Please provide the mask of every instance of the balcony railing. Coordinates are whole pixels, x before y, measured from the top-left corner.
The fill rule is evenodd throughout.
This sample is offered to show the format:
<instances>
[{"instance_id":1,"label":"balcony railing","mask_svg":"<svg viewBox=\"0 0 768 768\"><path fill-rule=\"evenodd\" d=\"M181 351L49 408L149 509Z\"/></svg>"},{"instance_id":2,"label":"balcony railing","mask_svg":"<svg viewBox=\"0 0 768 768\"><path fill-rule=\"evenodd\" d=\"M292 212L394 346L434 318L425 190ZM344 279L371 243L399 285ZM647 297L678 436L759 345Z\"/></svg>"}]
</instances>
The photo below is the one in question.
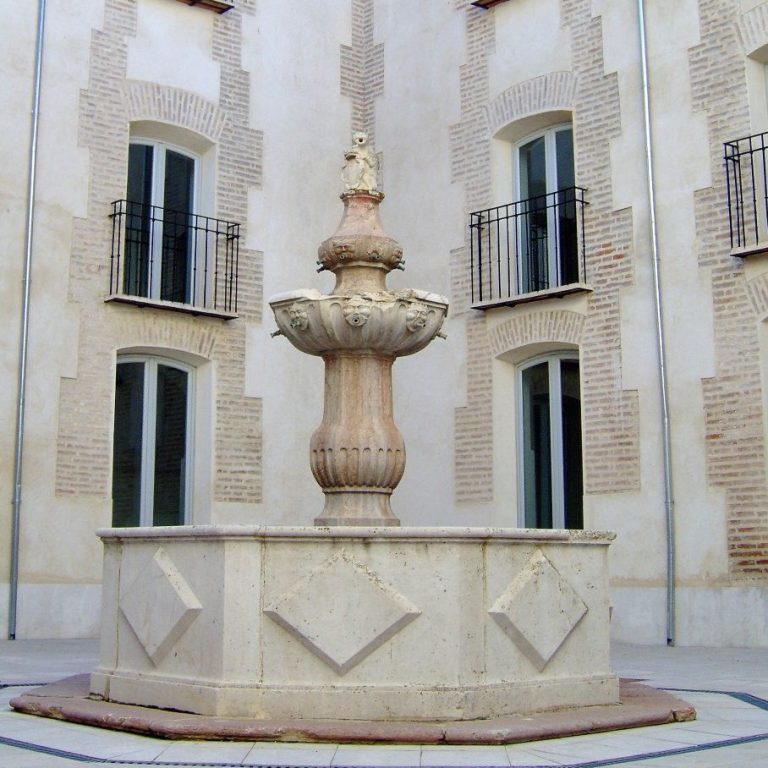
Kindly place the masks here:
<instances>
[{"instance_id":1,"label":"balcony railing","mask_svg":"<svg viewBox=\"0 0 768 768\"><path fill-rule=\"evenodd\" d=\"M239 241L239 224L210 217L123 200L112 203L112 251L110 267L110 291L113 296L142 298L150 301L171 302L176 305L230 314L237 312Z\"/></svg>"},{"instance_id":2,"label":"balcony railing","mask_svg":"<svg viewBox=\"0 0 768 768\"><path fill-rule=\"evenodd\" d=\"M471 288L473 304L511 303L517 297L584 282L585 272L584 225L585 190L579 187L571 187L547 194L475 212L470 214Z\"/></svg>"},{"instance_id":3,"label":"balcony railing","mask_svg":"<svg viewBox=\"0 0 768 768\"><path fill-rule=\"evenodd\" d=\"M766 155L768 148L768 133L763 133L724 143L724 149L731 248L746 252L764 249L768 249L768 159Z\"/></svg>"}]
</instances>

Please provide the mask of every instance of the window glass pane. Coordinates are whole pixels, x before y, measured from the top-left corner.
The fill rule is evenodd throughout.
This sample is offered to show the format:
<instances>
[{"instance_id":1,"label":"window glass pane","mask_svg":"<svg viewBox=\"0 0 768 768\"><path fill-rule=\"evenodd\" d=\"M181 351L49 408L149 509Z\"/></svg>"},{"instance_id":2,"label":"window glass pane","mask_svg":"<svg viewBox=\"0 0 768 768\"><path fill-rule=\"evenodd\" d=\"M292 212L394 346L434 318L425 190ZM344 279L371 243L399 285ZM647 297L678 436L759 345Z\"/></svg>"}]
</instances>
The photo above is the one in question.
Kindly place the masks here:
<instances>
[{"instance_id":1,"label":"window glass pane","mask_svg":"<svg viewBox=\"0 0 768 768\"><path fill-rule=\"evenodd\" d=\"M528 367L522 371L523 437L523 468L524 514L526 527L541 528L552 528L551 451L551 441L549 377L548 362Z\"/></svg>"},{"instance_id":2,"label":"window glass pane","mask_svg":"<svg viewBox=\"0 0 768 768\"><path fill-rule=\"evenodd\" d=\"M574 171L573 144L573 138L572 129L568 128L557 131L556 136L556 156L557 178L557 188L560 189L575 186Z\"/></svg>"},{"instance_id":3,"label":"window glass pane","mask_svg":"<svg viewBox=\"0 0 768 768\"><path fill-rule=\"evenodd\" d=\"M173 301L189 302L190 262L192 240L192 219L195 164L194 159L171 150L166 150L165 161L163 251L160 298Z\"/></svg>"},{"instance_id":4,"label":"window glass pane","mask_svg":"<svg viewBox=\"0 0 768 768\"><path fill-rule=\"evenodd\" d=\"M128 180L127 187L127 199L135 204L149 205L152 201L152 187L153 179L152 172L154 148L150 145L138 144L131 144L129 148Z\"/></svg>"},{"instance_id":5,"label":"window glass pane","mask_svg":"<svg viewBox=\"0 0 768 768\"><path fill-rule=\"evenodd\" d=\"M563 455L563 491L565 528L583 529L583 493L581 417L579 363L575 360L561 360L561 408Z\"/></svg>"},{"instance_id":6,"label":"window glass pane","mask_svg":"<svg viewBox=\"0 0 768 768\"><path fill-rule=\"evenodd\" d=\"M178 525L184 522L186 483L187 411L188 376L186 372L170 366L158 365L155 441L154 494L153 524L158 525Z\"/></svg>"},{"instance_id":7,"label":"window glass pane","mask_svg":"<svg viewBox=\"0 0 768 768\"><path fill-rule=\"evenodd\" d=\"M144 396L144 363L122 363L117 365L113 449L112 524L117 527L136 526L140 524Z\"/></svg>"},{"instance_id":8,"label":"window glass pane","mask_svg":"<svg viewBox=\"0 0 768 768\"><path fill-rule=\"evenodd\" d=\"M572 188L575 186L572 129L559 130L556 134L556 151L557 185L559 190L569 190L557 192L557 232L556 245L558 252L559 284L564 285L578 282L579 278L576 199Z\"/></svg>"},{"instance_id":9,"label":"window glass pane","mask_svg":"<svg viewBox=\"0 0 768 768\"><path fill-rule=\"evenodd\" d=\"M168 149L165 154L165 181L163 206L174 211L188 212L192 210L195 160L190 157Z\"/></svg>"},{"instance_id":10,"label":"window glass pane","mask_svg":"<svg viewBox=\"0 0 768 768\"><path fill-rule=\"evenodd\" d=\"M546 154L544 137L540 137L520 147L519 156L521 196L520 219L520 290L524 293L541 290L549 287L548 241Z\"/></svg>"},{"instance_id":11,"label":"window glass pane","mask_svg":"<svg viewBox=\"0 0 768 768\"><path fill-rule=\"evenodd\" d=\"M149 292L149 276L151 241L153 165L153 146L132 143L129 148L128 180L127 189L127 213L125 223L125 238L123 274L123 290L126 294L138 296L147 296Z\"/></svg>"},{"instance_id":12,"label":"window glass pane","mask_svg":"<svg viewBox=\"0 0 768 768\"><path fill-rule=\"evenodd\" d=\"M540 137L520 147L519 153L520 163L521 198L525 199L547 194L546 173L545 138Z\"/></svg>"}]
</instances>

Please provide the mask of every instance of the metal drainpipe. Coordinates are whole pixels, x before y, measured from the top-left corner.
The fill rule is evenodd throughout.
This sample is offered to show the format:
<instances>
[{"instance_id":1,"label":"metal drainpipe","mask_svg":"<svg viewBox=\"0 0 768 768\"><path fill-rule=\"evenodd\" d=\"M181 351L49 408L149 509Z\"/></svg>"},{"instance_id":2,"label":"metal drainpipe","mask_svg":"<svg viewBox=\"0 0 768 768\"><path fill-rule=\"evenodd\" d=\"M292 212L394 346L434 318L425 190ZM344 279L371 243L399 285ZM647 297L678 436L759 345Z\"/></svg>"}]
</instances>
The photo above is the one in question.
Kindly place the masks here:
<instances>
[{"instance_id":1,"label":"metal drainpipe","mask_svg":"<svg viewBox=\"0 0 768 768\"><path fill-rule=\"evenodd\" d=\"M11 563L8 626L8 638L15 641L17 610L19 562L20 522L23 452L27 359L29 327L30 292L33 239L38 134L44 36L45 8L46 0L39 0L32 110L31 117L31 136L28 167L27 221L26 226L22 308L18 373L17 412L16 420L14 486L12 505Z\"/></svg>"},{"instance_id":2,"label":"metal drainpipe","mask_svg":"<svg viewBox=\"0 0 768 768\"><path fill-rule=\"evenodd\" d=\"M653 154L648 66L647 41L644 8L644 0L637 0L639 23L646 157L652 248L656 318L658 365L661 407L662 413L663 457L667 559L666 593L667 601L667 611L666 624L668 645L675 646L675 551L674 506L671 451L671 431L667 380L666 357L658 234L656 215L656 196L653 163Z\"/></svg>"}]
</instances>

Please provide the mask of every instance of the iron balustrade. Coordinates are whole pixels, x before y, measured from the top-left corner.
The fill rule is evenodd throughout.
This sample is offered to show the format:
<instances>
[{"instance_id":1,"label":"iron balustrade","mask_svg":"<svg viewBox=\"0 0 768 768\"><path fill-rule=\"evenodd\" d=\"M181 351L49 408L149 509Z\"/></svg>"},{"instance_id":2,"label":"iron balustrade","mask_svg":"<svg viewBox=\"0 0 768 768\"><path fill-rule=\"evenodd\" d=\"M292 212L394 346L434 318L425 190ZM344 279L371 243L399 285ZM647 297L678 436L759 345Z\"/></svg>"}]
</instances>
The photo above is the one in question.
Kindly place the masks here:
<instances>
[{"instance_id":1,"label":"iron balustrade","mask_svg":"<svg viewBox=\"0 0 768 768\"><path fill-rule=\"evenodd\" d=\"M762 133L724 143L724 153L731 248L756 248L762 246L768 247L768 180L766 152L768 148L768 133Z\"/></svg>"},{"instance_id":2,"label":"iron balustrade","mask_svg":"<svg viewBox=\"0 0 768 768\"><path fill-rule=\"evenodd\" d=\"M518 296L568 285L584 281L585 267L584 224L585 188L571 187L546 194L471 213L470 218L471 282L472 303L496 302L500 303Z\"/></svg>"},{"instance_id":3,"label":"iron balustrade","mask_svg":"<svg viewBox=\"0 0 768 768\"><path fill-rule=\"evenodd\" d=\"M193 307L232 313L237 312L237 300L240 224L192 213L119 199L112 204L112 250L110 266L110 290L111 294L174 302Z\"/></svg>"}]
</instances>

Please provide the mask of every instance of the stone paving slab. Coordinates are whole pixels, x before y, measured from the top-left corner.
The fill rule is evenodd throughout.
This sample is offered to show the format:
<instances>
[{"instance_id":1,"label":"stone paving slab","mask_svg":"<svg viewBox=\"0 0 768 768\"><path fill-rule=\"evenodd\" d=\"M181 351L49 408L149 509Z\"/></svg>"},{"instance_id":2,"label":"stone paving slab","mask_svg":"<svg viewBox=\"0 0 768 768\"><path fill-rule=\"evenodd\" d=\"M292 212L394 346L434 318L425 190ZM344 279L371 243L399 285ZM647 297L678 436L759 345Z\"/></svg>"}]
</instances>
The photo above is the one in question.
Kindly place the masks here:
<instances>
[{"instance_id":1,"label":"stone paving slab","mask_svg":"<svg viewBox=\"0 0 768 768\"><path fill-rule=\"evenodd\" d=\"M470 721L434 722L378 722L339 720L298 720L286 721L212 717L109 702L89 697L89 676L84 674L70 677L31 690L10 700L11 706L19 712L114 730L172 739L355 743L443 744L466 745L510 744L676 722L696 720L695 708L675 696L632 680L620 680L620 704L596 706Z\"/></svg>"}]
</instances>

